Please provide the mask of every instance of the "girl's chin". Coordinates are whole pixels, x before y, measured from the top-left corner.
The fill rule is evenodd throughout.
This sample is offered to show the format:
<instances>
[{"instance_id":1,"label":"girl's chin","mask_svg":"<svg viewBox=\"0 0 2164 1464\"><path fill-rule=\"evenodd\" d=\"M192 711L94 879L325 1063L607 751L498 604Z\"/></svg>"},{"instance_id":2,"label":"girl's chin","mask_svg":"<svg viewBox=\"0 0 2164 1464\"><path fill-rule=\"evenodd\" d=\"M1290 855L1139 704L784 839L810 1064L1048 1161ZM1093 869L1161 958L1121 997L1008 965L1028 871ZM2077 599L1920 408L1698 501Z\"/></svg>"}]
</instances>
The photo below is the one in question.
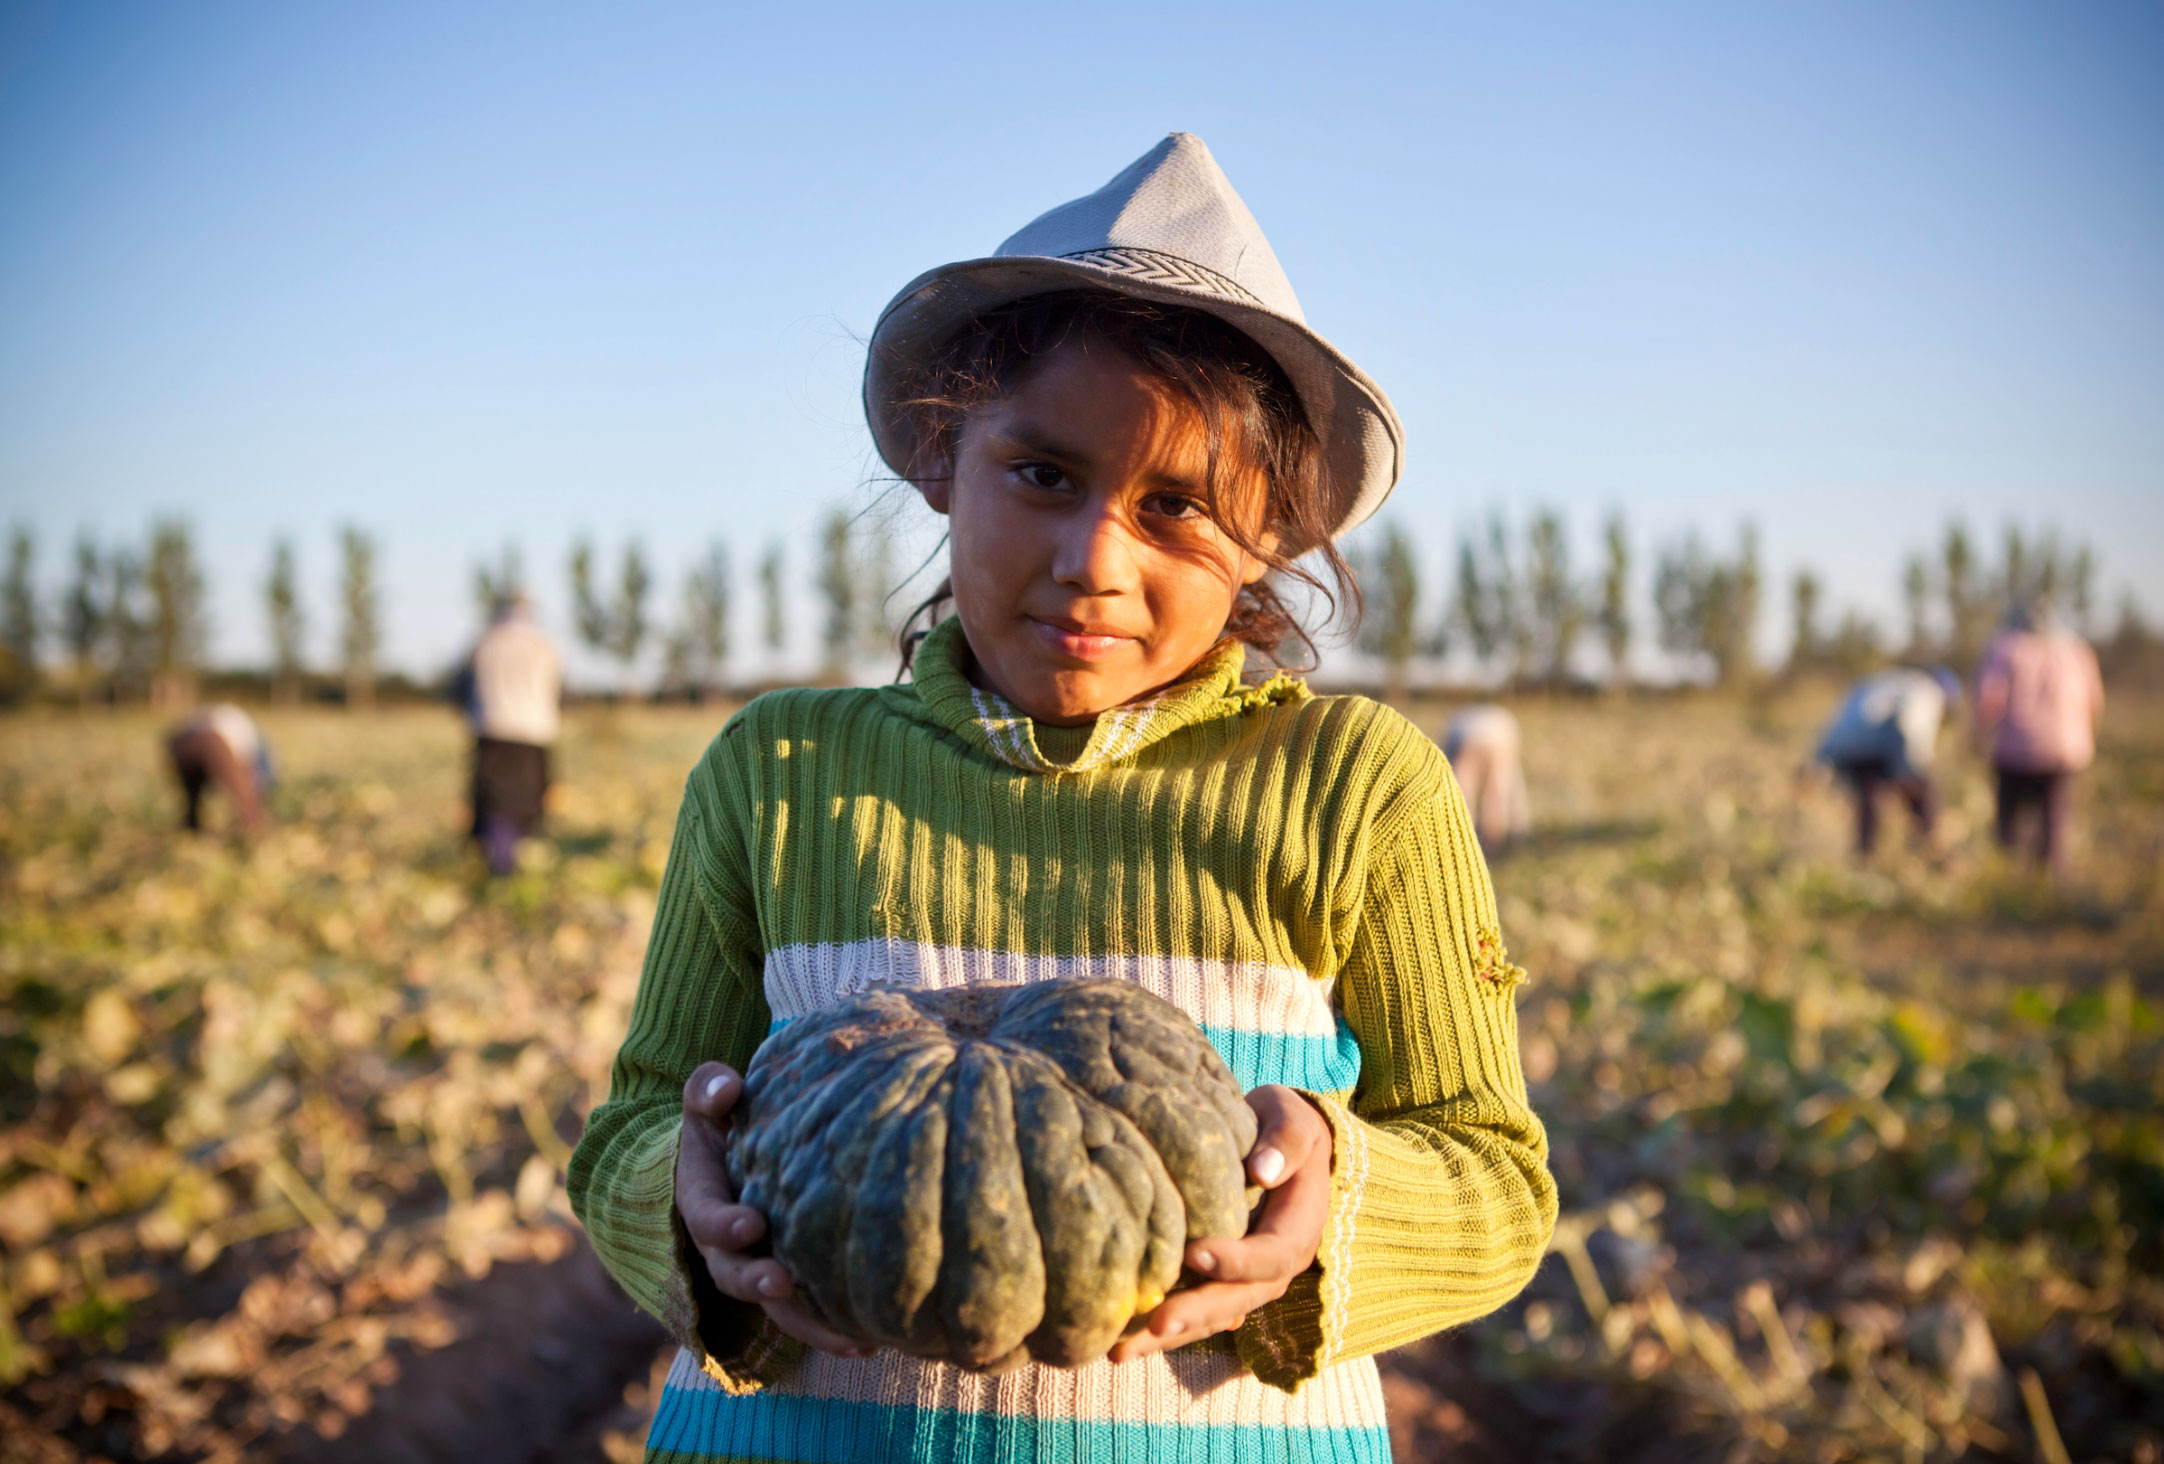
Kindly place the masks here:
<instances>
[{"instance_id":1,"label":"girl's chin","mask_svg":"<svg viewBox=\"0 0 2164 1464\"><path fill-rule=\"evenodd\" d=\"M1067 671L1042 679L1022 696L1009 696L1033 720L1054 725L1082 725L1152 689L1139 683L1129 687L1127 677L1109 677L1093 671Z\"/></svg>"}]
</instances>

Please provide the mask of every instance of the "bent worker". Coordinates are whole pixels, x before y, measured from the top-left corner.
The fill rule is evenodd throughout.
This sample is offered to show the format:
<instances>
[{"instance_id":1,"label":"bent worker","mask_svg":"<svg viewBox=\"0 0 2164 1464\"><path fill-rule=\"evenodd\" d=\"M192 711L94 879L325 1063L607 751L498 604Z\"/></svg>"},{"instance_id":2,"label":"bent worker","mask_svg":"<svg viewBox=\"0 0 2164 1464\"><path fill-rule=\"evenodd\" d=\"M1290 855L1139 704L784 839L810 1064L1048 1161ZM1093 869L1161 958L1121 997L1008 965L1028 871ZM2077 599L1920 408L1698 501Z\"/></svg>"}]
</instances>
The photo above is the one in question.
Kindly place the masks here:
<instances>
[{"instance_id":1,"label":"bent worker","mask_svg":"<svg viewBox=\"0 0 2164 1464\"><path fill-rule=\"evenodd\" d=\"M1937 738L1947 714L1960 706L1960 680L1948 669L1937 666L1926 669L1903 667L1876 673L1855 683L1819 742L1817 755L1850 790L1856 809L1855 849L1860 858L1874 852L1879 829L1879 804L1884 790L1893 789L1910 810L1917 840L1931 839L1939 800L1931 775Z\"/></svg>"},{"instance_id":2,"label":"bent worker","mask_svg":"<svg viewBox=\"0 0 2164 1464\"><path fill-rule=\"evenodd\" d=\"M562 684L559 659L553 644L533 619L529 600L517 593L499 599L487 628L458 679L457 688L475 737L471 789L471 836L480 845L492 875L508 874L514 866L518 841L540 831L550 776L549 750L558 735Z\"/></svg>"},{"instance_id":3,"label":"bent worker","mask_svg":"<svg viewBox=\"0 0 2164 1464\"><path fill-rule=\"evenodd\" d=\"M274 778L268 745L253 718L236 705L218 703L199 710L168 733L167 752L185 798L182 826L190 832L201 831L203 795L215 785L232 803L239 827L250 833L259 832L266 821L264 802Z\"/></svg>"},{"instance_id":4,"label":"bent worker","mask_svg":"<svg viewBox=\"0 0 2164 1464\"><path fill-rule=\"evenodd\" d=\"M1483 851L1492 855L1512 839L1531 831L1529 800L1521 762L1519 724L1513 713L1500 705L1486 704L1465 708L1450 719L1442 747L1459 785Z\"/></svg>"},{"instance_id":5,"label":"bent worker","mask_svg":"<svg viewBox=\"0 0 2164 1464\"><path fill-rule=\"evenodd\" d=\"M2015 848L2021 824L2033 818L2036 833L2029 847L2056 879L2065 876L2074 779L2095 760L2095 726L2104 702L2098 658L2087 642L2059 624L2049 599L2039 595L2008 613L2003 629L1988 646L1978 682L1977 719L1979 735L1990 738L1990 756L1996 776L1996 837L2001 847Z\"/></svg>"}]
</instances>

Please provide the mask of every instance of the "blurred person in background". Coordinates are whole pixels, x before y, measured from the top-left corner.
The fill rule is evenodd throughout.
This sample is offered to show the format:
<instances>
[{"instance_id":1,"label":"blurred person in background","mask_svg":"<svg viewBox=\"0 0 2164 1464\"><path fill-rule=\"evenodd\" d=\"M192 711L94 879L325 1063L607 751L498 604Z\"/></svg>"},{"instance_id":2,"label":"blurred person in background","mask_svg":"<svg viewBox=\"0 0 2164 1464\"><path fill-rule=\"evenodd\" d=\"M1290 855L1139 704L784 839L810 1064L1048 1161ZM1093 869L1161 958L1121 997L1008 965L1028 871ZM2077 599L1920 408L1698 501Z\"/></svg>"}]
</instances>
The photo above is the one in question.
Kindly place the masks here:
<instances>
[{"instance_id":1,"label":"blurred person in background","mask_svg":"<svg viewBox=\"0 0 2164 1464\"><path fill-rule=\"evenodd\" d=\"M264 801L274 780L269 747L254 719L232 704L216 704L200 709L169 732L166 745L171 765L185 796L183 828L200 832L204 794L213 786L223 791L231 802L240 827L248 833L260 832L266 821Z\"/></svg>"},{"instance_id":2,"label":"blurred person in background","mask_svg":"<svg viewBox=\"0 0 2164 1464\"><path fill-rule=\"evenodd\" d=\"M1466 708L1453 716L1447 726L1442 749L1457 779L1484 853L1493 855L1512 839L1531 832L1529 800L1521 762L1519 725L1513 713L1499 705L1485 704Z\"/></svg>"},{"instance_id":3,"label":"blurred person in background","mask_svg":"<svg viewBox=\"0 0 2164 1464\"><path fill-rule=\"evenodd\" d=\"M1961 705L1960 680L1945 667L1901 668L1875 673L1856 682L1822 736L1816 754L1852 792L1856 812L1855 850L1859 856L1869 856L1877 845L1880 793L1891 787L1909 808L1918 841L1931 840L1939 798L1930 774L1937 740L1944 719Z\"/></svg>"},{"instance_id":4,"label":"blurred person in background","mask_svg":"<svg viewBox=\"0 0 2164 1464\"><path fill-rule=\"evenodd\" d=\"M471 835L480 846L492 875L505 875L514 868L518 841L539 832L549 781L549 751L559 732L562 679L558 652L544 631L535 623L527 597L516 592L498 600L489 624L454 684L454 694L462 704L475 737L471 792L472 814Z\"/></svg>"},{"instance_id":5,"label":"blurred person in background","mask_svg":"<svg viewBox=\"0 0 2164 1464\"><path fill-rule=\"evenodd\" d=\"M2038 596L2014 608L1987 649L1978 679L1977 721L1979 737L1987 738L1996 779L1996 836L2001 847L2014 848L2021 824L2032 817L2036 828L2032 851L2057 879L2065 875L2074 778L2095 759L2094 729L2104 703L2101 676L2094 650L2076 634L2060 626L2048 597Z\"/></svg>"}]
</instances>

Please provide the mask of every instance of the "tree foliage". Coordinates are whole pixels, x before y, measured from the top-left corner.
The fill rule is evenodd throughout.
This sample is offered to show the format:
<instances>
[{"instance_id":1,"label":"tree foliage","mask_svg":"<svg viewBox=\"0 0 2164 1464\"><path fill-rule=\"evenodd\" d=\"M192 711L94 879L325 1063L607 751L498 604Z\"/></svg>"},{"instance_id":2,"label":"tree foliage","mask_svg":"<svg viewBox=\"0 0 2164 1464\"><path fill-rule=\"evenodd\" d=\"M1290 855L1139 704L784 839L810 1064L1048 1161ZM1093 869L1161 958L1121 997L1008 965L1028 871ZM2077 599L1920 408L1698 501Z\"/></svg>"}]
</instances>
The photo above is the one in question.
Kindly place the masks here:
<instances>
[{"instance_id":1,"label":"tree foliage","mask_svg":"<svg viewBox=\"0 0 2164 1464\"><path fill-rule=\"evenodd\" d=\"M1981 652L1993 618L1991 599L1983 585L1984 575L1965 526L1957 520L1948 526L1941 552L1941 584L1949 636L1943 648L1959 665L1973 665Z\"/></svg>"},{"instance_id":2,"label":"tree foliage","mask_svg":"<svg viewBox=\"0 0 2164 1464\"><path fill-rule=\"evenodd\" d=\"M605 654L610 637L610 614L603 595L598 587L593 545L583 538L575 543L569 565L569 574L575 632L582 643L597 653Z\"/></svg>"},{"instance_id":3,"label":"tree foliage","mask_svg":"<svg viewBox=\"0 0 2164 1464\"><path fill-rule=\"evenodd\" d=\"M12 531L4 580L0 580L0 649L4 649L7 661L0 679L10 695L24 695L36 685L40 659L41 628L34 580L35 542L28 528L19 525Z\"/></svg>"},{"instance_id":4,"label":"tree foliage","mask_svg":"<svg viewBox=\"0 0 2164 1464\"><path fill-rule=\"evenodd\" d=\"M275 698L285 702L297 698L298 680L303 670L305 628L305 614L299 593L296 551L290 539L280 538L274 545L271 568L264 588L266 617L271 651L271 671Z\"/></svg>"},{"instance_id":5,"label":"tree foliage","mask_svg":"<svg viewBox=\"0 0 2164 1464\"><path fill-rule=\"evenodd\" d=\"M207 647L206 586L189 525L175 518L154 524L144 580L149 596L153 700L162 703L192 700L194 680L202 666Z\"/></svg>"},{"instance_id":6,"label":"tree foliage","mask_svg":"<svg viewBox=\"0 0 2164 1464\"><path fill-rule=\"evenodd\" d=\"M892 622L890 601L898 585L893 550L893 539L885 524L866 519L861 539L868 542L859 620L860 642L865 654L874 658L893 654L898 626Z\"/></svg>"},{"instance_id":7,"label":"tree foliage","mask_svg":"<svg viewBox=\"0 0 2164 1464\"><path fill-rule=\"evenodd\" d=\"M779 653L786 645L786 610L783 551L779 542L769 544L761 559L758 572L762 599L762 641L769 653Z\"/></svg>"},{"instance_id":8,"label":"tree foliage","mask_svg":"<svg viewBox=\"0 0 2164 1464\"><path fill-rule=\"evenodd\" d=\"M1710 670L1718 685L1735 685L1746 679L1754 669L1753 639L1759 615L1760 576L1756 529L1746 524L1734 559L1722 559L1709 554L1695 532L1662 552L1656 567L1654 593L1662 646L1667 651Z\"/></svg>"},{"instance_id":9,"label":"tree foliage","mask_svg":"<svg viewBox=\"0 0 2164 1464\"><path fill-rule=\"evenodd\" d=\"M2098 559L2087 542L2069 547L2053 529L2032 535L2016 524L2005 526L2000 557L1995 564L1984 561L1965 523L1955 519L1946 526L1937 556L1936 574L1920 556L1908 560L1901 587L1908 621L1908 656L1938 658L1964 670L1975 667L1996 625L2010 609L2043 596L2082 634L2093 633ZM1939 611L1935 630L1930 607L1935 599Z\"/></svg>"},{"instance_id":10,"label":"tree foliage","mask_svg":"<svg viewBox=\"0 0 2164 1464\"><path fill-rule=\"evenodd\" d=\"M1634 633L1629 597L1631 556L1626 526L1621 512L1609 516L1604 533L1604 561L1598 623L1612 683L1621 684L1627 679L1628 660Z\"/></svg>"},{"instance_id":11,"label":"tree foliage","mask_svg":"<svg viewBox=\"0 0 2164 1464\"><path fill-rule=\"evenodd\" d=\"M627 679L651 630L646 603L654 581L642 548L636 540L626 542L614 591L605 596L598 587L594 551L591 542L583 538L576 543L569 567L575 626L580 639L592 650L618 661Z\"/></svg>"},{"instance_id":12,"label":"tree foliage","mask_svg":"<svg viewBox=\"0 0 2164 1464\"><path fill-rule=\"evenodd\" d=\"M527 588L521 553L516 543L507 541L501 548L497 561L492 565L485 561L476 562L473 573L473 588L477 610L484 623L492 619L506 604L525 595Z\"/></svg>"},{"instance_id":13,"label":"tree foliage","mask_svg":"<svg viewBox=\"0 0 2164 1464\"><path fill-rule=\"evenodd\" d=\"M607 648L628 671L645 642L650 626L645 604L652 585L652 576L640 545L634 541L626 544L621 561L612 615L612 629Z\"/></svg>"},{"instance_id":14,"label":"tree foliage","mask_svg":"<svg viewBox=\"0 0 2164 1464\"><path fill-rule=\"evenodd\" d=\"M1395 701L1404 691L1407 669L1419 650L1419 570L1411 540L1396 522L1385 526L1381 545L1363 556L1358 567L1365 607L1358 643L1363 651L1377 659L1385 669L1385 697Z\"/></svg>"},{"instance_id":15,"label":"tree foliage","mask_svg":"<svg viewBox=\"0 0 2164 1464\"><path fill-rule=\"evenodd\" d=\"M143 604L144 570L142 557L124 547L113 554L107 564L105 621L111 685L115 697L147 688L154 666L152 621Z\"/></svg>"},{"instance_id":16,"label":"tree foliage","mask_svg":"<svg viewBox=\"0 0 2164 1464\"><path fill-rule=\"evenodd\" d=\"M76 682L78 701L87 704L106 642L109 623L107 567L96 542L86 534L78 537L74 550L71 575L62 600L60 623L61 634Z\"/></svg>"},{"instance_id":17,"label":"tree foliage","mask_svg":"<svg viewBox=\"0 0 2164 1464\"><path fill-rule=\"evenodd\" d=\"M669 635L666 680L700 700L718 688L729 647L731 580L728 560L723 545L718 540L709 545L705 557L685 575L679 621Z\"/></svg>"},{"instance_id":18,"label":"tree foliage","mask_svg":"<svg viewBox=\"0 0 2164 1464\"><path fill-rule=\"evenodd\" d=\"M1824 653L1825 645L1819 621L1822 595L1821 583L1816 573L1805 567L1794 574L1791 587L1791 643L1789 655L1789 669L1796 672L1816 663Z\"/></svg>"},{"instance_id":19,"label":"tree foliage","mask_svg":"<svg viewBox=\"0 0 2164 1464\"><path fill-rule=\"evenodd\" d=\"M1457 543L1457 567L1451 602L1450 622L1464 637L1475 658L1483 667L1491 665L1504 644L1508 631L1505 605L1501 601L1498 585L1481 552L1480 540L1462 532Z\"/></svg>"},{"instance_id":20,"label":"tree foliage","mask_svg":"<svg viewBox=\"0 0 2164 1464\"><path fill-rule=\"evenodd\" d=\"M1532 669L1539 680L1551 686L1562 684L1569 677L1571 662L1586 620L1585 599L1572 576L1567 536L1560 515L1551 508L1537 512L1527 532L1525 616L1531 631Z\"/></svg>"},{"instance_id":21,"label":"tree foliage","mask_svg":"<svg viewBox=\"0 0 2164 1464\"><path fill-rule=\"evenodd\" d=\"M2083 635L2092 634L2094 623L2094 601L2096 560L2090 547L2085 542L2074 553L2067 566L2066 604L2074 626Z\"/></svg>"},{"instance_id":22,"label":"tree foliage","mask_svg":"<svg viewBox=\"0 0 2164 1464\"><path fill-rule=\"evenodd\" d=\"M1531 670L1536 634L1533 616L1529 613L1519 561L1511 548L1507 525L1501 513L1492 513L1488 522L1488 580L1491 597L1491 614L1510 657L1504 671L1507 682L1522 680Z\"/></svg>"},{"instance_id":23,"label":"tree foliage","mask_svg":"<svg viewBox=\"0 0 2164 1464\"><path fill-rule=\"evenodd\" d=\"M1908 654L1922 656L1930 640L1928 623L1930 591L1929 569L1922 555L1911 555L1904 565L1902 591L1907 629Z\"/></svg>"},{"instance_id":24,"label":"tree foliage","mask_svg":"<svg viewBox=\"0 0 2164 1464\"><path fill-rule=\"evenodd\" d=\"M823 675L836 678L845 674L856 639L858 578L852 561L852 533L850 517L840 509L830 512L824 524L818 586L826 608L822 631Z\"/></svg>"},{"instance_id":25,"label":"tree foliage","mask_svg":"<svg viewBox=\"0 0 2164 1464\"><path fill-rule=\"evenodd\" d=\"M347 525L340 532L341 560L340 600L342 616L340 643L340 658L348 707L364 708L373 704L381 637L376 541L357 526Z\"/></svg>"}]
</instances>

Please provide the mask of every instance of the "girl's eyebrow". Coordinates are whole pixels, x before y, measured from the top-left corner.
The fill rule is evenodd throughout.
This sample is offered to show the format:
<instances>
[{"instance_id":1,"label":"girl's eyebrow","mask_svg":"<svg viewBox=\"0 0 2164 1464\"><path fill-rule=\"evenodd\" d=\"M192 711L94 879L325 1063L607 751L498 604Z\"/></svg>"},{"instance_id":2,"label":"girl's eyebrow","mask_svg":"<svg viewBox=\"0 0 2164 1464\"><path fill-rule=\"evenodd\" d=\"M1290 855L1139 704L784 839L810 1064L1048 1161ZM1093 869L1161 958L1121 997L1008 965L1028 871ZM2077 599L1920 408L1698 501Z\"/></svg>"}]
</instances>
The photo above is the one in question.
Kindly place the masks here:
<instances>
[{"instance_id":1,"label":"girl's eyebrow","mask_svg":"<svg viewBox=\"0 0 2164 1464\"><path fill-rule=\"evenodd\" d=\"M1005 422L993 430L995 435L1016 447L1064 462L1074 462L1086 459L1087 454L1059 440L1047 429L1034 422L1022 420Z\"/></svg>"},{"instance_id":2,"label":"girl's eyebrow","mask_svg":"<svg viewBox=\"0 0 2164 1464\"><path fill-rule=\"evenodd\" d=\"M1042 456L1061 465L1083 465L1092 461L1091 455L1060 440L1052 430L1034 421L1010 419L991 429L990 435L1015 448ZM1202 488L1191 476L1155 469L1147 475L1153 491L1172 492L1200 498Z\"/></svg>"}]
</instances>

